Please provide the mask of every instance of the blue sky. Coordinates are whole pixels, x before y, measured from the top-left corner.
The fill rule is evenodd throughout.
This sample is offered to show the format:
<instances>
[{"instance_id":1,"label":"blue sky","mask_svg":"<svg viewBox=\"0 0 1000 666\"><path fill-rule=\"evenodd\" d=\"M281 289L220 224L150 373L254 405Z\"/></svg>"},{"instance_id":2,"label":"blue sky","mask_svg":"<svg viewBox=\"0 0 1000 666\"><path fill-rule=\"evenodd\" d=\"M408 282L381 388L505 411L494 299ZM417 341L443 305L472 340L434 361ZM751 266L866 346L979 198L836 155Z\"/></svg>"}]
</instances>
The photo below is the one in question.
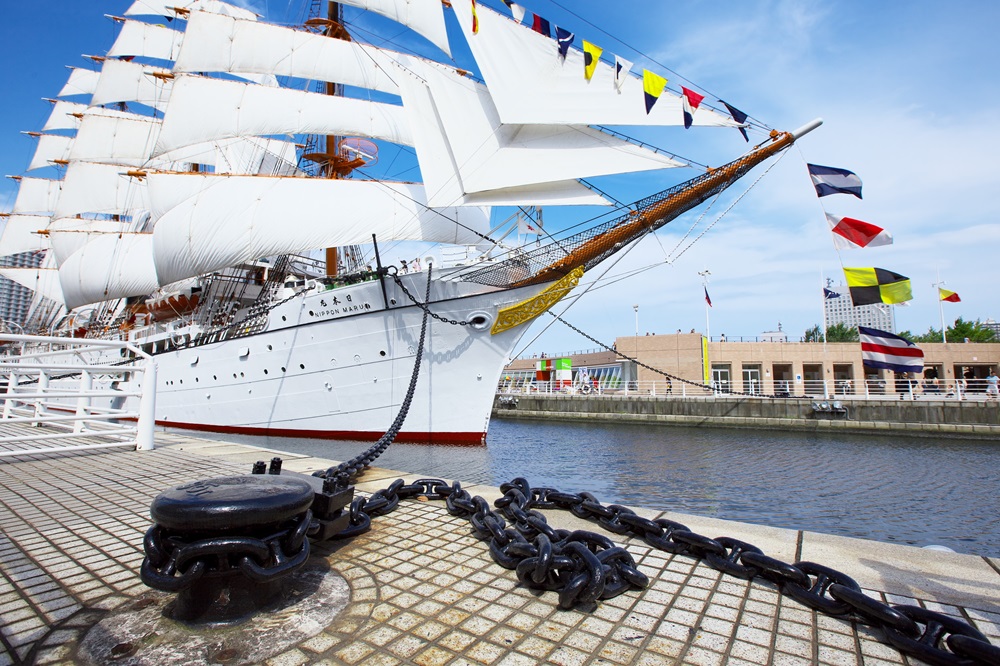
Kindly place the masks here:
<instances>
[{"instance_id":1,"label":"blue sky","mask_svg":"<svg viewBox=\"0 0 1000 666\"><path fill-rule=\"evenodd\" d=\"M1000 152L1000 88L995 68L995 26L1000 24L1000 4L989 0L958 2L830 2L749 0L737 3L564 0L525 0L522 4L594 43L669 77L672 88L685 80L736 105L773 128L793 129L818 116L826 123L786 153L728 214L716 221L718 212L760 175L756 170L700 221L693 235L715 222L704 237L668 265L670 251L701 215L698 210L675 221L654 237L645 239L599 283L630 268L654 266L637 276L594 289L575 303L566 318L604 341L634 332L634 305L639 305L639 332L705 331L705 312L699 270L711 270L711 334L752 336L781 326L794 339L821 320L820 275L842 282L840 266L877 266L910 276L915 297L909 307L896 308L897 328L922 332L940 323L935 289L937 275L962 296L962 304L945 303L945 318L1000 318L1000 299L995 295L1000 263L1000 206L993 163ZM65 65L90 66L79 54L101 54L112 44L117 28L102 14L121 14L130 2L118 0L50 0L43 15L29 3L10 3L0 24L0 165L4 174L23 174L35 145L19 131L40 129L50 106L40 98L54 96L67 77ZM659 146L703 163L717 164L736 157L745 147L736 130L670 128L654 132L633 132ZM860 218L887 228L896 237L894 246L836 253L827 230L823 211ZM854 170L864 181L864 201L841 194L817 200L805 171L806 161ZM689 169L600 182L622 200L634 200L697 174ZM557 323L527 350L569 351L593 346ZM288 2L249 2L256 11L285 21ZM13 202L13 182L0 186L0 210ZM546 218L553 227L585 212L553 213ZM536 323L525 343L542 330ZM498 0L480 0L489 6L501 6Z\"/></svg>"}]
</instances>

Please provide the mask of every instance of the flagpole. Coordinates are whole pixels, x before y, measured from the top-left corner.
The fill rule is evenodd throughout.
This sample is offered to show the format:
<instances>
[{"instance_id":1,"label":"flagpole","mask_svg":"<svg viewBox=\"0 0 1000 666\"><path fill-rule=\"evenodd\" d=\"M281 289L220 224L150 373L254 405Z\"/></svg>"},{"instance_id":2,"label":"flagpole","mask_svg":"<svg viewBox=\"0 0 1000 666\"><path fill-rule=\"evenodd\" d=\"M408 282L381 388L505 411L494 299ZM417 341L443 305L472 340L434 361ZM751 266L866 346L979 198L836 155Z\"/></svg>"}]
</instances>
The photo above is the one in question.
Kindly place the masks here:
<instances>
[{"instance_id":1,"label":"flagpole","mask_svg":"<svg viewBox=\"0 0 1000 666\"><path fill-rule=\"evenodd\" d=\"M937 274L937 282L931 286L935 287L938 292L937 299L939 306L940 321L941 321L942 342L947 344L945 321L943 314L943 303L941 297L940 289L945 283L940 281L940 274L938 269Z\"/></svg>"},{"instance_id":2,"label":"flagpole","mask_svg":"<svg viewBox=\"0 0 1000 666\"><path fill-rule=\"evenodd\" d=\"M710 307L707 296L707 286L710 273L707 267L704 271L698 273L702 278L703 288L706 296L705 303L706 325L706 338L711 341L709 321L709 311Z\"/></svg>"}]
</instances>

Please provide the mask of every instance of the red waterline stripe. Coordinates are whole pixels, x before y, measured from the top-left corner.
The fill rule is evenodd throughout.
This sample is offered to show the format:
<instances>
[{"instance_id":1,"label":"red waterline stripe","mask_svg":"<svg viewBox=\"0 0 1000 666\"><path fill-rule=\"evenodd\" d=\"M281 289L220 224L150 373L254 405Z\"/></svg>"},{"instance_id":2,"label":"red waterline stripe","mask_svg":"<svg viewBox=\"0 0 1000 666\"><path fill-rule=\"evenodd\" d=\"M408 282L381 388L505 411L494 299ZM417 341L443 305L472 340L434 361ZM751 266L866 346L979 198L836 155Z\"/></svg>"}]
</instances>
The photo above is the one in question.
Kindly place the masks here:
<instances>
[{"instance_id":1,"label":"red waterline stripe","mask_svg":"<svg viewBox=\"0 0 1000 666\"><path fill-rule=\"evenodd\" d=\"M308 438L331 440L347 440L376 441L385 433L381 431L346 431L236 426L226 426L158 420L157 425L180 429L243 435ZM411 443L480 446L485 444L485 432L423 432L401 431L393 441Z\"/></svg>"}]
</instances>

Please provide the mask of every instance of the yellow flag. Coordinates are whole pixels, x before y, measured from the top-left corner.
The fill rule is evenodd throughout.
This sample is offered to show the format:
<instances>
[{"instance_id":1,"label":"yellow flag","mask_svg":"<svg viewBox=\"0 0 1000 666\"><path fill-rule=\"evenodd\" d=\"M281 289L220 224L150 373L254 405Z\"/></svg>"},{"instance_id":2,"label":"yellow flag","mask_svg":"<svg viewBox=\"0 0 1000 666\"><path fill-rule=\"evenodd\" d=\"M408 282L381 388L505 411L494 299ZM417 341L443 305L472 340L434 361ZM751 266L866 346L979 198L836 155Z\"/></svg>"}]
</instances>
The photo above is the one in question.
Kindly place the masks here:
<instances>
[{"instance_id":1,"label":"yellow flag","mask_svg":"<svg viewBox=\"0 0 1000 666\"><path fill-rule=\"evenodd\" d=\"M643 83L646 111L648 115L652 108L662 93L667 83L667 79L659 75L644 69L643 74Z\"/></svg>"},{"instance_id":2,"label":"yellow flag","mask_svg":"<svg viewBox=\"0 0 1000 666\"><path fill-rule=\"evenodd\" d=\"M602 53L603 49L583 39L584 65L584 73L587 80L591 80Z\"/></svg>"}]
</instances>

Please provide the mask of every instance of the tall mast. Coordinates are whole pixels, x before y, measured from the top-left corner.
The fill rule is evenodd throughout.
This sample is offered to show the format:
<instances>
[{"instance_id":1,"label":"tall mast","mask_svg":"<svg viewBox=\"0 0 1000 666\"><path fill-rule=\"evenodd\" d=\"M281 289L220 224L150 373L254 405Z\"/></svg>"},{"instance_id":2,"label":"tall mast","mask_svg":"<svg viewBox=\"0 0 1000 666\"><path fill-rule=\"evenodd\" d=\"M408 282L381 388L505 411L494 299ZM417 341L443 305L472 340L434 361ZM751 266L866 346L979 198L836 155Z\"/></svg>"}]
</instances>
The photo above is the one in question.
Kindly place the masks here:
<instances>
[{"instance_id":1,"label":"tall mast","mask_svg":"<svg viewBox=\"0 0 1000 666\"><path fill-rule=\"evenodd\" d=\"M326 178L341 178L342 174L334 167L334 161L339 152L340 137L328 134L325 139L325 152L328 157L323 169ZM343 38L339 33L347 34L342 22L342 8L339 2L335 2L331 0L328 4L328 15L329 25L327 36L333 38ZM326 250L326 275L335 276L339 273L338 248L329 246ZM332 96L338 96L342 94L341 84L332 82L326 82L326 94Z\"/></svg>"}]
</instances>

